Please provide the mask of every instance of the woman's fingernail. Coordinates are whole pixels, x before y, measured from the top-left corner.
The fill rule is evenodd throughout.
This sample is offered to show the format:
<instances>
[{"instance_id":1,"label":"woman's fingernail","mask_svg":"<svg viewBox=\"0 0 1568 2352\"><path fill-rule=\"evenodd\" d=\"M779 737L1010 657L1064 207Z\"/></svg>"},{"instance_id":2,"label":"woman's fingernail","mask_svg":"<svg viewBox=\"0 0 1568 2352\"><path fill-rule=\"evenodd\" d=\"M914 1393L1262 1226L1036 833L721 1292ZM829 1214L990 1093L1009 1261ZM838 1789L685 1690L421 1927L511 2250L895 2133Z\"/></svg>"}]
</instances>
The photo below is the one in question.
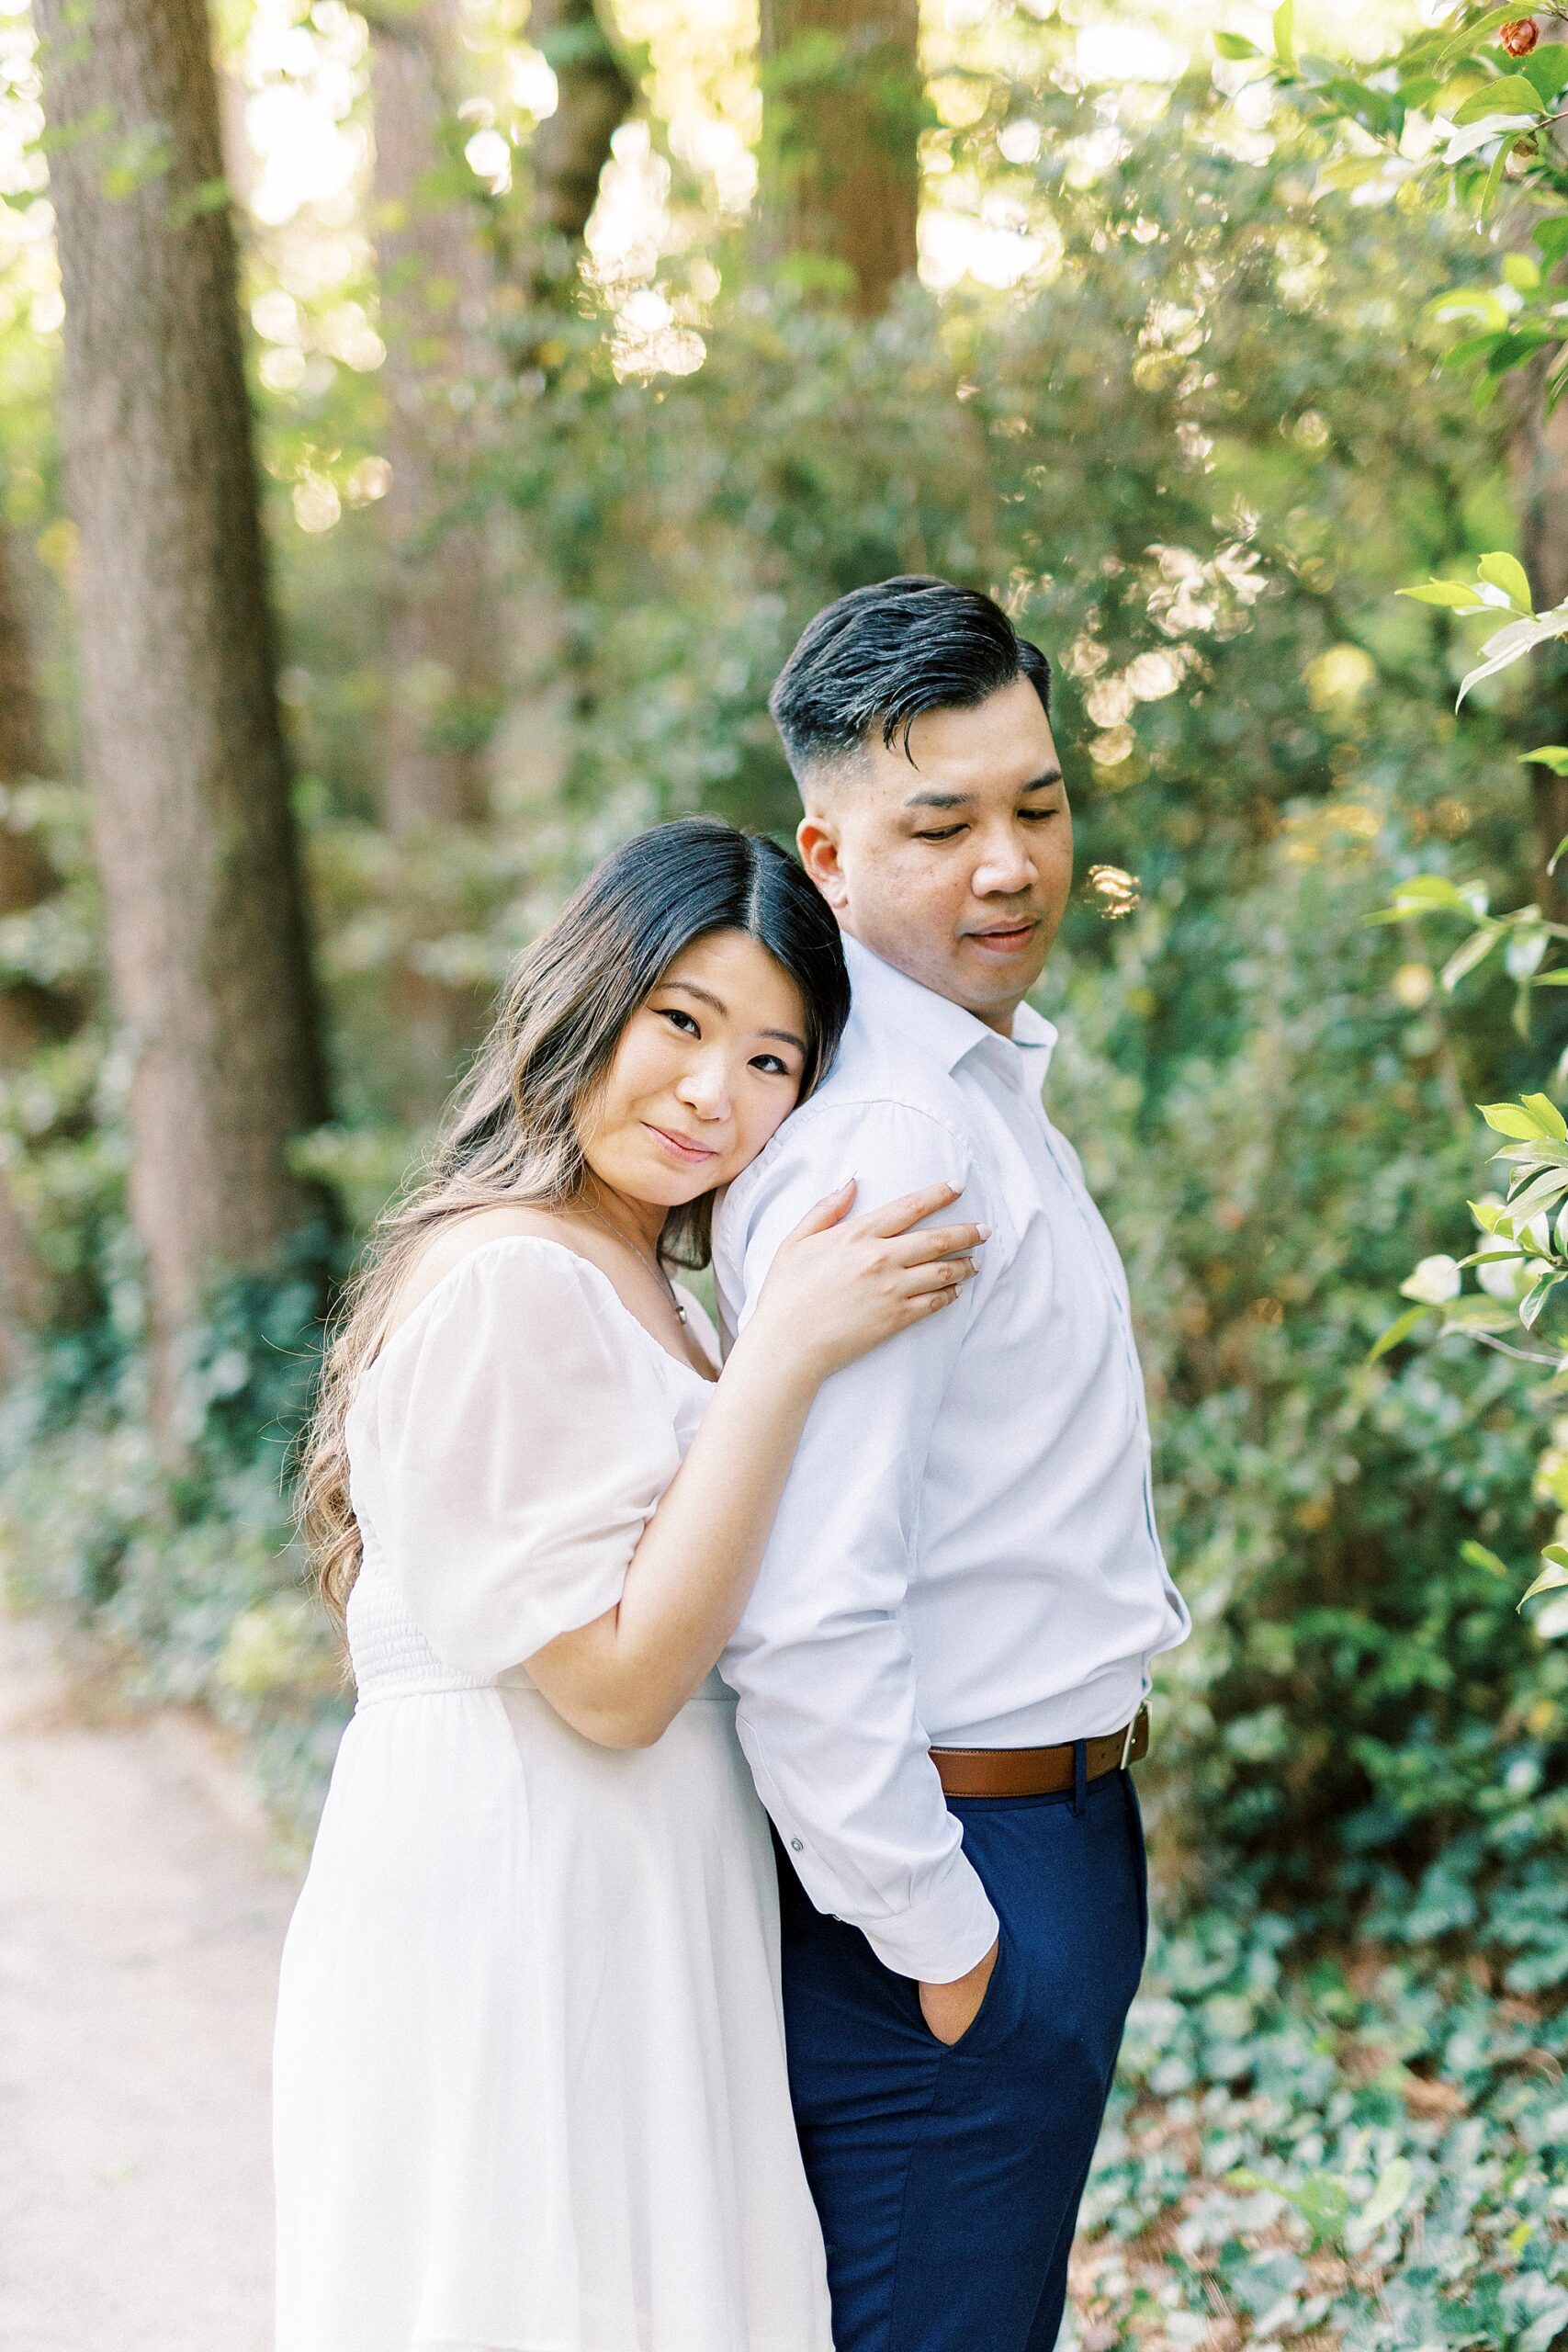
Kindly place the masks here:
<instances>
[{"instance_id":1,"label":"woman's fingernail","mask_svg":"<svg viewBox=\"0 0 1568 2352\"><path fill-rule=\"evenodd\" d=\"M983 1242L991 1237L992 1229L990 1226L983 1224L977 1227L978 1238Z\"/></svg>"}]
</instances>

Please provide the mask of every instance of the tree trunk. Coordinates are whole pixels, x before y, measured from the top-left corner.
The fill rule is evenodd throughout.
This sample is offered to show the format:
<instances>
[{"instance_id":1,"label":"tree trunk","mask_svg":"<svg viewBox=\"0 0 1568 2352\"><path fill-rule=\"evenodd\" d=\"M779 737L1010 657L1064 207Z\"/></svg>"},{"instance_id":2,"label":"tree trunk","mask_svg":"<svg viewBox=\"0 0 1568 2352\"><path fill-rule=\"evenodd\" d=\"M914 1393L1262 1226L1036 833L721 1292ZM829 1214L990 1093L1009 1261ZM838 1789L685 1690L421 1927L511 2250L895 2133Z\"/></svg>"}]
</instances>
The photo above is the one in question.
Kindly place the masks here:
<instances>
[{"instance_id":1,"label":"tree trunk","mask_svg":"<svg viewBox=\"0 0 1568 2352\"><path fill-rule=\"evenodd\" d=\"M923 87L919 72L919 0L761 0L761 49L764 90L762 208L765 241L775 254L822 258L847 275L850 303L861 315L874 317L886 309L896 285L916 266L919 183L918 140Z\"/></svg>"},{"instance_id":2,"label":"tree trunk","mask_svg":"<svg viewBox=\"0 0 1568 2352\"><path fill-rule=\"evenodd\" d=\"M53 897L60 884L39 835L28 821L27 783L48 774L50 764L42 712L34 680L31 635L20 585L16 548L8 530L0 524L0 922L26 915ZM11 1178L17 1157L26 1143L14 1135L0 1170L0 1381L14 1378L24 1359L28 1335L46 1323L54 1303L54 1287L38 1259L29 1227ZM13 978L0 987L0 1085L15 1078L39 1050L70 1035L81 1018L81 1003L64 989Z\"/></svg>"},{"instance_id":3,"label":"tree trunk","mask_svg":"<svg viewBox=\"0 0 1568 2352\"><path fill-rule=\"evenodd\" d=\"M545 396L558 363L553 342L575 299L587 232L615 131L629 114L638 96L600 21L592 0L532 0L527 30L557 75L556 110L537 125L528 150L529 202L521 235L499 255L507 349L518 374L531 370ZM506 581L502 626L505 660L503 707L491 747L491 786L499 815L522 831L547 825L556 814L570 770L581 684L574 672L568 596L531 538L525 515L502 516L492 544L498 578Z\"/></svg>"},{"instance_id":4,"label":"tree trunk","mask_svg":"<svg viewBox=\"0 0 1568 2352\"><path fill-rule=\"evenodd\" d=\"M574 279L613 134L630 111L637 94L602 28L592 0L533 0L528 21L529 36L556 73L558 92L556 111L538 124L528 153L532 185L531 229L533 244L532 289L537 300L570 287Z\"/></svg>"},{"instance_id":5,"label":"tree trunk","mask_svg":"<svg viewBox=\"0 0 1568 2352\"><path fill-rule=\"evenodd\" d=\"M264 1269L320 1205L287 1164L290 1140L326 1116L327 1100L288 773L275 687L275 650L237 306L236 253L220 155L217 94L203 0L36 0L65 306L63 418L68 503L78 530L86 761L94 796L115 1008L130 1049L130 1210L149 1266L155 1414L168 1433L176 1343L215 1275Z\"/></svg>"},{"instance_id":6,"label":"tree trunk","mask_svg":"<svg viewBox=\"0 0 1568 2352\"><path fill-rule=\"evenodd\" d=\"M1522 557L1532 584L1537 609L1543 610L1568 599L1568 402L1561 403L1550 417L1543 415L1543 370L1538 365L1522 373L1520 410L1510 438L1511 458L1520 516ZM1568 922L1568 857L1551 876L1545 867L1568 831L1568 781L1538 765L1529 768L1535 839L1537 901L1551 921ZM1568 744L1568 656L1560 643L1550 642L1530 656L1526 694L1527 750L1542 744Z\"/></svg>"},{"instance_id":7,"label":"tree trunk","mask_svg":"<svg viewBox=\"0 0 1568 2352\"><path fill-rule=\"evenodd\" d=\"M443 160L446 122L441 69L456 43L450 0L431 0L416 15L372 22L372 85L376 146L375 187L387 418L386 448L393 477L383 508L393 571L389 652L389 707L384 772L384 814L395 836L432 823L475 821L485 812L479 714L486 697L490 628L479 534L445 521L462 488L468 447L464 400L479 364L475 327L484 307L488 273L468 208L425 187Z\"/></svg>"},{"instance_id":8,"label":"tree trunk","mask_svg":"<svg viewBox=\"0 0 1568 2352\"><path fill-rule=\"evenodd\" d=\"M25 913L51 898L60 885L40 840L28 822L24 796L27 781L46 776L50 767L41 711L34 682L31 634L22 595L15 548L9 532L0 524L0 920ZM51 990L28 981L10 981L0 987L0 1071L11 1072L42 1045L58 1040L75 1025L75 1013Z\"/></svg>"}]
</instances>

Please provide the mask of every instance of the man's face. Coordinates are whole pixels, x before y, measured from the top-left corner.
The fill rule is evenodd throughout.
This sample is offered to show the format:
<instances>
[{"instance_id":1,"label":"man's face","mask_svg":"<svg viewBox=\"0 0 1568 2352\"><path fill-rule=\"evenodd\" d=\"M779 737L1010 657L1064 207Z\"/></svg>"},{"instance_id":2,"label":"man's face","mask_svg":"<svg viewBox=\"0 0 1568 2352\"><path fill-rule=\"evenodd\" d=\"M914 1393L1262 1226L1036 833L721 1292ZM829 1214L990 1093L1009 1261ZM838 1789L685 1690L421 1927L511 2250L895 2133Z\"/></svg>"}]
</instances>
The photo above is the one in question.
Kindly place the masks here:
<instances>
[{"instance_id":1,"label":"man's face","mask_svg":"<svg viewBox=\"0 0 1568 2352\"><path fill-rule=\"evenodd\" d=\"M1071 816L1050 726L1032 684L1021 676L974 708L937 710L914 720L908 743L886 747L875 733L856 760L807 786L807 813L796 833L803 862L848 933L887 962L1006 1035L1016 1007L1040 976L1062 919L1073 879Z\"/></svg>"}]
</instances>

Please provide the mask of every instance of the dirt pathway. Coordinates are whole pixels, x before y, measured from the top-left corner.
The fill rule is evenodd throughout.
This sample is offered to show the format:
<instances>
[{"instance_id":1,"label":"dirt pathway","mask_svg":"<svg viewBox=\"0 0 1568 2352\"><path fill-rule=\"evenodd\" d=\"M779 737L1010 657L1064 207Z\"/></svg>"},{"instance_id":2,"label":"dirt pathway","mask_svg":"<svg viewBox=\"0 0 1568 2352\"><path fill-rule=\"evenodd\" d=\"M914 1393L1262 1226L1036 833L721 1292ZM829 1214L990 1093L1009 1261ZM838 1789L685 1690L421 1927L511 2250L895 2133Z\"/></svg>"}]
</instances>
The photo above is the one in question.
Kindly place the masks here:
<instances>
[{"instance_id":1,"label":"dirt pathway","mask_svg":"<svg viewBox=\"0 0 1568 2352\"><path fill-rule=\"evenodd\" d=\"M42 1629L0 1610L0 2343L19 2352L265 2352L270 2341L270 2199L267 2071L276 1967L294 1884L268 1863L265 1826L209 1730L176 1710L128 1720L65 1674Z\"/></svg>"}]
</instances>

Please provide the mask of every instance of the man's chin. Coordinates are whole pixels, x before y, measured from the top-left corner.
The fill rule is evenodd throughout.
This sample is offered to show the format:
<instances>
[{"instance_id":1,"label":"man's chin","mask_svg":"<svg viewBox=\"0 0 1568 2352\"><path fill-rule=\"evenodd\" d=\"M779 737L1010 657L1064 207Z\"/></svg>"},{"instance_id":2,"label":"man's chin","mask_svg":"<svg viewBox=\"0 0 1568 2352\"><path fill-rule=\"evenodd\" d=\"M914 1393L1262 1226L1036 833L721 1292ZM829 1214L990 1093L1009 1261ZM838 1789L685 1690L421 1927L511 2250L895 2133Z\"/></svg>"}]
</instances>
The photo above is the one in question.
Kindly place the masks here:
<instances>
[{"instance_id":1,"label":"man's chin","mask_svg":"<svg viewBox=\"0 0 1568 2352\"><path fill-rule=\"evenodd\" d=\"M961 962L963 981L976 1001L991 1006L1018 1001L1036 985L1043 971L1052 942L1043 927L1036 927L1017 943L992 944L974 934L964 942Z\"/></svg>"}]
</instances>

